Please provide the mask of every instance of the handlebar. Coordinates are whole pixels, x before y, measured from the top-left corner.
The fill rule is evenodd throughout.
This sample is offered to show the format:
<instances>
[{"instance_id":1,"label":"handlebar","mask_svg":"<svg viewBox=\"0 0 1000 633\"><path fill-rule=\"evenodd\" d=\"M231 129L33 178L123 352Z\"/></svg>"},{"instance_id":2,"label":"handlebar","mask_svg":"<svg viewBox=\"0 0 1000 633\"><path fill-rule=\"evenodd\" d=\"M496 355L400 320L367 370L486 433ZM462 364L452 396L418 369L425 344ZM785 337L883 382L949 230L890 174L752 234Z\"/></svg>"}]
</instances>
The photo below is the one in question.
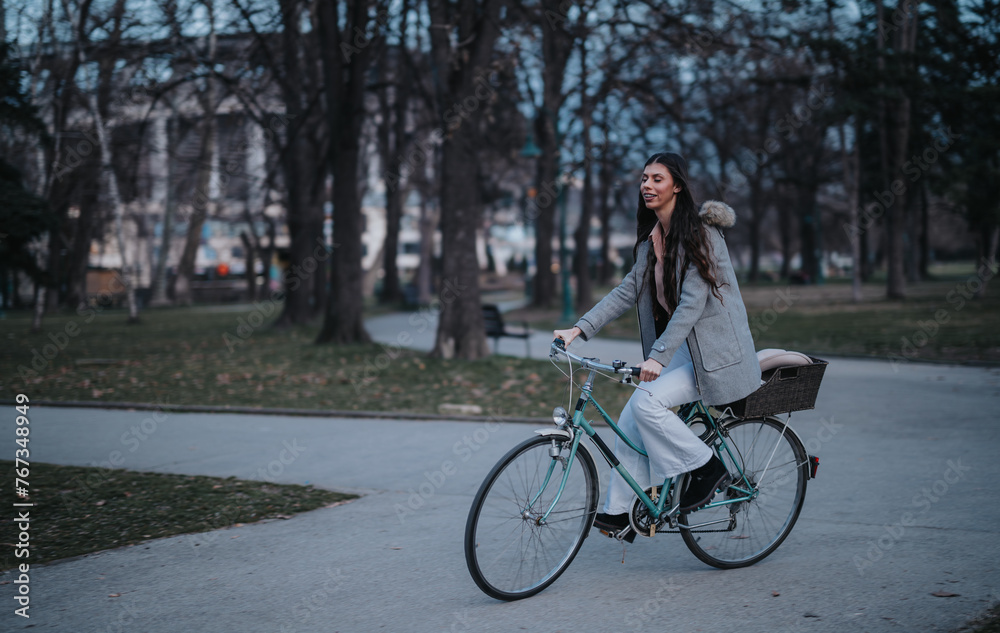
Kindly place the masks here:
<instances>
[{"instance_id":1,"label":"handlebar","mask_svg":"<svg viewBox=\"0 0 1000 633\"><path fill-rule=\"evenodd\" d=\"M564 340L560 338L555 338L550 347L550 360L560 353L577 362L587 368L608 371L618 374L627 374L636 377L640 375L640 367L626 367L624 361L614 361L613 365L608 365L601 363L595 358L585 358L572 353L566 349Z\"/></svg>"}]
</instances>

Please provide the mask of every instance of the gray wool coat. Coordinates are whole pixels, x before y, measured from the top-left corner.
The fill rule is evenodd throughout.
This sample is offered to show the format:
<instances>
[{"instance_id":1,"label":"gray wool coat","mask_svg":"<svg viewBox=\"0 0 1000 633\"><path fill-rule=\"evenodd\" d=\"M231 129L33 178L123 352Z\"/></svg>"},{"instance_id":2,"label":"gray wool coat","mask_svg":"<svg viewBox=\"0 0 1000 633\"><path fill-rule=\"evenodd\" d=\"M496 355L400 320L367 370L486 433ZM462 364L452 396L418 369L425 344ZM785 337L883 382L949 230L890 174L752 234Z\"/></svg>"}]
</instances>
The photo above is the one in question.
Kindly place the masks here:
<instances>
[{"instance_id":1,"label":"gray wool coat","mask_svg":"<svg viewBox=\"0 0 1000 633\"><path fill-rule=\"evenodd\" d=\"M656 339L655 332L652 291L643 287L647 265L647 253L651 245L648 240L639 246L635 264L624 280L575 324L581 329L584 340L589 340L605 325L618 317L633 306L637 306L641 339L644 357L654 359L665 367L682 344L687 340L692 358L696 382L703 401L709 405L727 404L747 396L760 386L760 370L747 316L722 230L735 224L735 213L731 207L719 201L707 201L701 207L700 216L708 227L707 233L710 246L710 259L714 261L716 278L723 285L718 289L723 301L716 298L693 264L688 265L679 294L678 305L661 336Z\"/></svg>"}]
</instances>

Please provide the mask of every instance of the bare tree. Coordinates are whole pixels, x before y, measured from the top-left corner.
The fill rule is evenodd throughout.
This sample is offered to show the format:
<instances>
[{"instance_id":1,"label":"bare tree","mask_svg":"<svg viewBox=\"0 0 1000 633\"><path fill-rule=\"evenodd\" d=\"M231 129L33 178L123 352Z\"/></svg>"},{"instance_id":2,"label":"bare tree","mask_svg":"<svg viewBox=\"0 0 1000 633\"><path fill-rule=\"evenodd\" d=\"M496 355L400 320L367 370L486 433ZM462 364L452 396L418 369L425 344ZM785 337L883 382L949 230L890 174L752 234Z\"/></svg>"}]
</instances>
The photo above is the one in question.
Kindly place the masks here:
<instances>
[{"instance_id":1,"label":"bare tree","mask_svg":"<svg viewBox=\"0 0 1000 633\"><path fill-rule=\"evenodd\" d=\"M576 36L564 10L566 6L558 0L542 0L531 19L542 32L541 44L542 58L542 88L536 108L534 131L541 153L537 163L535 181L534 220L536 269L532 292L532 304L538 307L549 307L556 295L556 278L551 265L553 256L552 241L554 236L558 197L555 188L558 183L561 147L563 138L560 128L560 112L566 97L563 88L568 60L572 53Z\"/></svg>"},{"instance_id":2,"label":"bare tree","mask_svg":"<svg viewBox=\"0 0 1000 633\"><path fill-rule=\"evenodd\" d=\"M410 55L406 46L409 18L409 0L404 0L401 15L399 43L394 50L386 52L380 59L379 75L383 85L379 87L378 93L380 120L378 127L379 149L386 178L386 234L383 251L383 264L384 276L379 301L385 304L397 303L403 298L397 263L400 224L407 187L398 168L400 158L408 144L407 117L410 100L410 78L407 65L403 60ZM390 166L397 167L393 171Z\"/></svg>"},{"instance_id":3,"label":"bare tree","mask_svg":"<svg viewBox=\"0 0 1000 633\"><path fill-rule=\"evenodd\" d=\"M884 0L876 0L876 15L879 27L876 36L880 76L879 105L879 128L882 165L883 200L892 197L884 202L885 208L888 274L887 285L887 297L894 299L906 298L905 258L904 245L906 229L904 221L908 193L905 187L895 187L894 175L900 174L907 159L911 119L911 101L905 89L899 86L887 87L884 81L887 71L886 64L885 41L888 34L882 27L886 24ZM897 66L893 72L912 73L912 63L910 59L916 44L918 15L916 3L901 0L892 20L902 22L893 35L893 60ZM888 91L891 95L888 100L884 96Z\"/></svg>"},{"instance_id":4,"label":"bare tree","mask_svg":"<svg viewBox=\"0 0 1000 633\"><path fill-rule=\"evenodd\" d=\"M214 206L212 180L215 175L215 167L218 150L218 128L216 112L219 102L216 80L210 71L203 79L203 88L197 93L203 114L199 160L200 165L195 187L195 195L191 202L191 212L188 218L186 240L173 283L174 302L180 305L192 304L191 282L193 278L196 256L202 237L202 230L210 207ZM217 59L218 40L214 0L200 0L207 10L209 31L205 63L209 69L214 69Z\"/></svg>"},{"instance_id":5,"label":"bare tree","mask_svg":"<svg viewBox=\"0 0 1000 633\"><path fill-rule=\"evenodd\" d=\"M575 249L573 267L577 282L576 307L581 314L594 304L590 271L589 242L591 230L591 220L594 214L594 174L593 164L594 146L592 138L594 99L587 91L588 64L586 40L582 38L579 46L581 71L580 84L580 119L582 124L583 162L582 166L584 171L581 210L578 226L575 232Z\"/></svg>"},{"instance_id":6,"label":"bare tree","mask_svg":"<svg viewBox=\"0 0 1000 633\"><path fill-rule=\"evenodd\" d=\"M105 61L97 66L104 71L99 73L93 79L92 89L89 96L89 109L95 125L100 152L101 172L114 220L115 233L121 262L121 278L125 289L129 323L137 323L139 318L134 276L128 253L124 225L124 205L120 194L119 179L113 165L114 160L105 120L97 97L102 88L110 84L109 74L111 65ZM111 48L121 40L126 0L117 0L108 14L113 27L109 28ZM86 15L81 11L73 20L79 25L78 32L85 38L78 52L81 65L86 63L85 49L89 41L89 34L81 27Z\"/></svg>"},{"instance_id":7,"label":"bare tree","mask_svg":"<svg viewBox=\"0 0 1000 633\"><path fill-rule=\"evenodd\" d=\"M174 161L170 158L176 144L172 143L174 135L174 126L167 118L160 118L154 124L156 143L163 143L163 147L156 147L154 151L161 152L166 158L165 172L162 176L165 180L162 203L163 207L161 242L158 255L154 264L150 304L152 306L165 306L171 304L167 293L168 287L167 265L173 234L173 223L176 213L177 201L173 191Z\"/></svg>"},{"instance_id":8,"label":"bare tree","mask_svg":"<svg viewBox=\"0 0 1000 633\"><path fill-rule=\"evenodd\" d=\"M326 117L331 136L330 149L334 183L333 197L334 245L331 261L332 295L327 303L323 327L316 341L340 343L366 342L371 339L363 325L362 217L359 190L359 176L361 132L365 116L364 105L367 73L384 40L379 32L388 21L388 13L383 4L361 0L346 4L342 30L339 2L319 2L318 19L321 38L330 44L322 46L326 101ZM368 32L375 29L363 42L357 41L356 34Z\"/></svg>"},{"instance_id":9,"label":"bare tree","mask_svg":"<svg viewBox=\"0 0 1000 633\"><path fill-rule=\"evenodd\" d=\"M446 358L476 359L489 355L480 305L479 268L476 250L477 231L482 215L476 156L478 150L479 124L486 106L484 99L488 94L489 71L495 43L500 33L499 20L504 0L427 0L432 24L430 37L437 103L445 110L445 130L441 148L440 171L447 176L441 178L441 223L443 248L442 281L439 292L442 305L433 355ZM477 89L486 94L477 97ZM464 104L476 103L475 109ZM463 108L459 115L455 108Z\"/></svg>"}]
</instances>

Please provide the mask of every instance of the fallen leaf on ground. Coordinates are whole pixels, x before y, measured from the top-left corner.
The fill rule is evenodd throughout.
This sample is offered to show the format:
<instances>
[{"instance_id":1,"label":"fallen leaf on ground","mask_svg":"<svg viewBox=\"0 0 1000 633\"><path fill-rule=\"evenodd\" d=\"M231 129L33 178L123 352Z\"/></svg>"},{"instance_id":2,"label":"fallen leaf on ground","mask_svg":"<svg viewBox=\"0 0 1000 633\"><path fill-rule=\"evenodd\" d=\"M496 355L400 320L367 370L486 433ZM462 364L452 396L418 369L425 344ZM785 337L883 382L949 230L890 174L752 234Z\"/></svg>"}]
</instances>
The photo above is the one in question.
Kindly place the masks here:
<instances>
[{"instance_id":1,"label":"fallen leaf on ground","mask_svg":"<svg viewBox=\"0 0 1000 633\"><path fill-rule=\"evenodd\" d=\"M109 597L116 598L121 596L121 594L119 593L112 593L114 594L109 594L108 598Z\"/></svg>"},{"instance_id":2,"label":"fallen leaf on ground","mask_svg":"<svg viewBox=\"0 0 1000 633\"><path fill-rule=\"evenodd\" d=\"M960 594L950 592L943 590L937 590L939 591L932 592L931 595L937 597L959 597Z\"/></svg>"},{"instance_id":3,"label":"fallen leaf on ground","mask_svg":"<svg viewBox=\"0 0 1000 633\"><path fill-rule=\"evenodd\" d=\"M771 592L773 597L777 597L781 595L780 594L778 591L773 591Z\"/></svg>"}]
</instances>

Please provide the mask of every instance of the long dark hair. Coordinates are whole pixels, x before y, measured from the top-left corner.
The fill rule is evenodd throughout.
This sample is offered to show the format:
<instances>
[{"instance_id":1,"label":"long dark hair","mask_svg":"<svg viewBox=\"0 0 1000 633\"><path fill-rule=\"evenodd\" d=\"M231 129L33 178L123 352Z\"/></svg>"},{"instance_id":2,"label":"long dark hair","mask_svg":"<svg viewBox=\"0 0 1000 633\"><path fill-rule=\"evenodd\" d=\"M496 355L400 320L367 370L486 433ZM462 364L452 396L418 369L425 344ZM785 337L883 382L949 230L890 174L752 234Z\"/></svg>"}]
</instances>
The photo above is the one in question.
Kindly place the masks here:
<instances>
[{"instance_id":1,"label":"long dark hair","mask_svg":"<svg viewBox=\"0 0 1000 633\"><path fill-rule=\"evenodd\" d=\"M668 169L676 186L682 189L676 195L676 203L665 240L665 255L663 265L664 294L671 315L676 308L679 300L679 288L683 281L688 264L693 262L700 275L712 289L713 294L721 301L720 284L715 276L715 262L710 259L710 249L707 235L690 187L686 160L677 153L656 153L646 161L644 168L654 163L662 164ZM649 238L658 221L655 212L647 208L640 189L637 213L637 238L633 251L634 260L640 245ZM657 321L664 321L667 316L657 298L653 281L656 262L654 248L648 248L646 274L642 285L652 290L654 311ZM682 245L685 259L681 262L680 283L676 283L678 259L677 254Z\"/></svg>"}]
</instances>

